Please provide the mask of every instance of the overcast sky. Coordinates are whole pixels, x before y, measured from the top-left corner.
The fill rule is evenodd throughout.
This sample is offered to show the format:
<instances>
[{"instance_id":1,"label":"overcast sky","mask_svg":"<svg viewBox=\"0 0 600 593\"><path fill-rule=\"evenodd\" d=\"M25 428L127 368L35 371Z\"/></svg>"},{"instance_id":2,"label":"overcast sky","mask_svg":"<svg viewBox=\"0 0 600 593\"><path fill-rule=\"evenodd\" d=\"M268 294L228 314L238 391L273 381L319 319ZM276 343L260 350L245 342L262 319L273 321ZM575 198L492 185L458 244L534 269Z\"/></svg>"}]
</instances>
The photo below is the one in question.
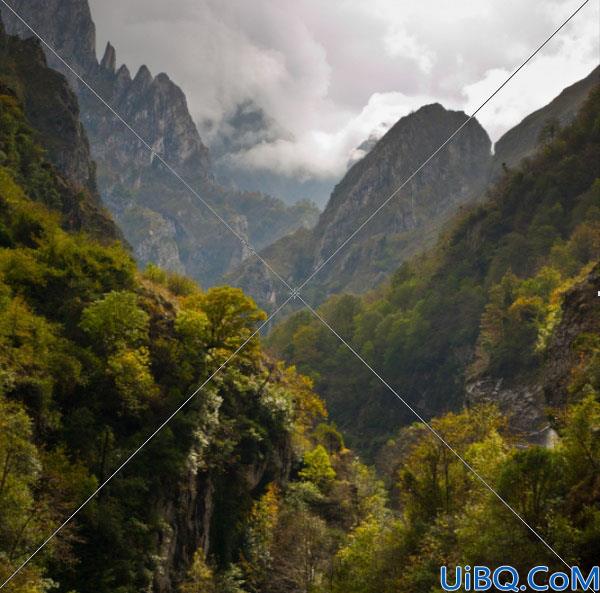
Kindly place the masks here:
<instances>
[{"instance_id":1,"label":"overcast sky","mask_svg":"<svg viewBox=\"0 0 600 593\"><path fill-rule=\"evenodd\" d=\"M170 0L90 0L100 56L108 39L116 46L118 64L125 62L134 73L141 64L147 64L154 75L163 70L184 89L195 120L219 122L241 102L250 98L295 135L293 139L256 147L243 157L250 167L263 167L288 173L330 177L342 174L352 149L382 123L391 124L410 111L434 100L449 108L471 111L565 19L583 0ZM563 88L588 74L599 61L599 3L592 0L562 33L477 116L494 140L534 109L548 102Z\"/></svg>"}]
</instances>

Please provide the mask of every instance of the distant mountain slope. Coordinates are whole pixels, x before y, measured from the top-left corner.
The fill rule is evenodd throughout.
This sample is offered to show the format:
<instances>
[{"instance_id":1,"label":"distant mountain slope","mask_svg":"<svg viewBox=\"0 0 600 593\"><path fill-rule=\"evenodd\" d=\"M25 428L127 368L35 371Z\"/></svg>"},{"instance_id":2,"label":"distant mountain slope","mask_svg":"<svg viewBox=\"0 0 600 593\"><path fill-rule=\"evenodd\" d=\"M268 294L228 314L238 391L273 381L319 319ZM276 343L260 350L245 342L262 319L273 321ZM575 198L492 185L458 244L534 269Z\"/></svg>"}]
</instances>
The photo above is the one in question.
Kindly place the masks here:
<instances>
[{"instance_id":1,"label":"distant mountain slope","mask_svg":"<svg viewBox=\"0 0 600 593\"><path fill-rule=\"evenodd\" d=\"M382 282L392 270L408 258L434 243L440 226L459 208L473 199L483 197L485 188L501 175L506 167L516 166L524 157L533 155L541 142L547 142L572 120L600 77L600 66L584 79L567 88L548 105L531 114L496 142L494 156L490 157L476 130L481 128L476 121L460 133L470 137L460 142L458 137L445 149L450 153L440 161L431 163L372 221L340 253L307 287L308 293L319 303L329 294L346 291L360 293ZM379 141L373 136L356 150L361 154L335 189L313 232L299 231L266 248L263 255L292 284L304 278L321 262L411 173L460 125L460 117L443 121L444 108L432 104L402 119ZM255 261L249 260L227 278L257 296L266 308L278 301L281 288Z\"/></svg>"},{"instance_id":2,"label":"distant mountain slope","mask_svg":"<svg viewBox=\"0 0 600 593\"><path fill-rule=\"evenodd\" d=\"M600 82L600 66L598 66L585 78L566 88L554 99L550 103L530 114L519 123L503 135L494 145L494 161L493 174L497 175L501 171L503 163L507 166L516 166L524 158L533 154L538 146L546 128L546 141L550 140L552 135L556 134L559 127L566 125L573 120L594 86Z\"/></svg>"},{"instance_id":3,"label":"distant mountain slope","mask_svg":"<svg viewBox=\"0 0 600 593\"><path fill-rule=\"evenodd\" d=\"M326 203L334 183L334 179L320 179L310 175L288 174L268 168L252 167L247 164L247 153L258 147L282 141L293 141L293 135L252 101L248 100L239 104L230 116L225 118L210 135L209 143L216 178L222 185L235 189L255 190L279 197L289 204L308 199L320 205Z\"/></svg>"},{"instance_id":4,"label":"distant mountain slope","mask_svg":"<svg viewBox=\"0 0 600 593\"><path fill-rule=\"evenodd\" d=\"M439 227L462 205L480 195L487 180L491 157L491 143L485 131L476 120L472 120L448 147L437 155L352 241L315 279L307 289L319 300L334 292L362 292L379 283L406 258L435 241ZM292 284L302 280L317 265L322 262L464 121L468 118L464 113L446 110L439 103L423 107L398 121L377 143L371 152L353 166L336 187L314 230L309 232L302 231L284 239L266 249L264 255ZM273 302L280 287L261 271L257 262L250 261L242 267L239 283L243 288Z\"/></svg>"},{"instance_id":5,"label":"distant mountain slope","mask_svg":"<svg viewBox=\"0 0 600 593\"><path fill-rule=\"evenodd\" d=\"M23 107L29 123L35 130L37 139L46 151L47 158L56 168L61 180L57 188L58 194L56 203L47 205L62 211L64 227L73 230L82 230L108 241L120 238L120 233L109 214L103 206L97 189L95 165L92 160L86 134L79 120L79 109L76 97L63 76L47 67L44 55L37 43L31 40L25 41L6 35L0 22L0 90L3 95L12 95ZM5 137L1 148L3 159L7 158L10 148Z\"/></svg>"},{"instance_id":6,"label":"distant mountain slope","mask_svg":"<svg viewBox=\"0 0 600 593\"><path fill-rule=\"evenodd\" d=\"M143 65L133 78L125 65L117 68L115 49L108 43L103 59L98 63L95 52L95 31L87 0L14 0L11 5L94 87L177 172L241 234L259 248L305 224L313 224L318 212L309 203L288 208L279 200L259 194L224 189L214 182L208 150L201 139L189 112L184 94L164 73L154 76ZM50 65L65 73L79 96L83 122L89 135L93 156L97 163L99 187L104 201L116 217L141 264L152 261L175 271L186 272L205 284L217 283L226 271L241 262L248 254L240 241L221 225L210 212L163 167L121 122L86 89L50 52L46 52ZM31 32L6 9L1 12L9 32L25 37L31 37Z\"/></svg>"},{"instance_id":7,"label":"distant mountain slope","mask_svg":"<svg viewBox=\"0 0 600 593\"><path fill-rule=\"evenodd\" d=\"M580 393L586 392L585 373L598 373L600 317L597 281L600 252L600 87L596 87L573 122L531 158L505 173L484 202L456 215L434 249L401 265L385 286L363 297L336 294L322 305L321 314L424 416L434 416L462 405L466 387L472 400L490 399L508 410L507 416L536 412L522 422L524 429L542 429L537 423L541 418L547 423L546 405L564 404L573 393L566 386L575 382ZM308 311L301 311L276 328L269 339L274 350L307 374L312 375L337 424L363 451L375 451L397 427L415 419Z\"/></svg>"}]
</instances>

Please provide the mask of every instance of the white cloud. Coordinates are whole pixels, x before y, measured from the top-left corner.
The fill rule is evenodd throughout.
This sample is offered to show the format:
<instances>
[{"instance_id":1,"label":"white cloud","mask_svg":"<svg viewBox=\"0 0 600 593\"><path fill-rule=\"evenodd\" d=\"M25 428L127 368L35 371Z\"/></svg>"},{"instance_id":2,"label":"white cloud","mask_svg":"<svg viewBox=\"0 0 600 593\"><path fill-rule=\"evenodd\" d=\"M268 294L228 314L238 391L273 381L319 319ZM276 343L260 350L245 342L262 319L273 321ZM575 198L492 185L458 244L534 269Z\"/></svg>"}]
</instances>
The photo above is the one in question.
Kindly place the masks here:
<instances>
[{"instance_id":1,"label":"white cloud","mask_svg":"<svg viewBox=\"0 0 600 593\"><path fill-rule=\"evenodd\" d=\"M339 177L353 149L383 122L390 122L427 102L437 101L450 108L471 110L579 4L579 0L453 0L335 0L181 0L169 3L159 0L90 0L101 48L109 38L117 48L117 57L134 69L145 62L153 72L166 71L185 91L195 119L219 121L244 100L251 99L292 133L295 139L260 144L236 158L248 167L263 168L298 176ZM598 62L598 3L592 3L484 110L479 118L494 139L532 110L544 104L567 85L586 75Z\"/></svg>"},{"instance_id":2,"label":"white cloud","mask_svg":"<svg viewBox=\"0 0 600 593\"><path fill-rule=\"evenodd\" d=\"M345 125L331 132L316 129L308 130L292 140L281 140L270 143L262 143L247 151L236 155L234 162L247 168L272 170L290 176L305 178L312 176L323 178L338 177L342 175L355 148L372 133L381 136L401 117L425 104L433 102L434 98L421 95L409 96L396 92L388 93L373 93L366 106L356 115L348 119Z\"/></svg>"}]
</instances>

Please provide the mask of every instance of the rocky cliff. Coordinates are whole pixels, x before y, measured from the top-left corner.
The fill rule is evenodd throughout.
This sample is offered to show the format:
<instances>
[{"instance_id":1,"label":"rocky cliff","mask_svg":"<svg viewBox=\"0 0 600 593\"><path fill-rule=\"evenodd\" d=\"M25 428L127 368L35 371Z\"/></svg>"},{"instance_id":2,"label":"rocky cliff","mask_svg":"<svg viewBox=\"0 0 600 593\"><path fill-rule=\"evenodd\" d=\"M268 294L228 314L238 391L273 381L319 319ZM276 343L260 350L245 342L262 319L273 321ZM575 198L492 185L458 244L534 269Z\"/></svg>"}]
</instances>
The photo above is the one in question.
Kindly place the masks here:
<instances>
[{"instance_id":1,"label":"rocky cliff","mask_svg":"<svg viewBox=\"0 0 600 593\"><path fill-rule=\"evenodd\" d=\"M459 135L407 184L393 199L315 278L307 290L319 301L331 293L344 291L361 292L381 282L390 272L411 255L435 241L440 226L461 206L480 196L487 179L491 157L491 143L485 131L476 120L471 120ZM341 245L346 238L383 203L440 144L468 118L464 113L446 110L439 103L423 107L398 121L364 158L354 164L336 187L314 230L310 232L301 231L264 250L264 256L293 284L299 282ZM255 262L249 261L242 269L240 285L254 294L267 295L272 302L280 287L264 274ZM260 278L263 283L260 288L256 283Z\"/></svg>"},{"instance_id":2,"label":"rocky cliff","mask_svg":"<svg viewBox=\"0 0 600 593\"><path fill-rule=\"evenodd\" d=\"M213 178L208 150L201 139L189 112L184 92L163 73L153 76L145 65L133 77L125 65L118 67L115 49L109 43L101 60L97 60L95 52L95 30L87 0L14 0L11 6L123 117L155 152L167 162L242 235L259 249L304 224L313 224L316 215L315 208L305 204L288 208L279 200L256 193L241 192L220 187ZM116 218L141 265L151 261L175 271L185 272L207 285L217 283L224 273L241 262L248 254L239 240L223 227L201 202L155 159L147 148L50 52L46 50L50 65L66 75L79 97L83 123L90 139L92 154L98 165L98 184L103 199ZM5 8L2 15L9 32L25 37L33 35L27 27Z\"/></svg>"},{"instance_id":3,"label":"rocky cliff","mask_svg":"<svg viewBox=\"0 0 600 593\"><path fill-rule=\"evenodd\" d=\"M585 358L585 342L591 338L595 340L600 336L600 299L597 294L600 283L600 264L596 264L586 277L566 292L562 298L560 317L552 335L542 363L535 376L513 381L511 377L501 378L482 377L466 384L466 402L470 405L486 402L495 403L508 420L512 434L524 441L549 446L554 444L556 434L552 426L552 409L563 409L571 400L569 388L578 367Z\"/></svg>"},{"instance_id":4,"label":"rocky cliff","mask_svg":"<svg viewBox=\"0 0 600 593\"><path fill-rule=\"evenodd\" d=\"M0 77L2 94L14 95L23 108L28 122L35 130L37 139L46 151L46 156L62 177L60 189L60 204L51 205L61 210L65 227L74 230L83 230L109 241L121 238L121 234L102 204L97 188L95 164L92 160L87 135L80 121L77 99L63 76L47 67L45 57L37 41L20 39L6 35L0 23ZM5 159L7 150L4 146Z\"/></svg>"}]
</instances>

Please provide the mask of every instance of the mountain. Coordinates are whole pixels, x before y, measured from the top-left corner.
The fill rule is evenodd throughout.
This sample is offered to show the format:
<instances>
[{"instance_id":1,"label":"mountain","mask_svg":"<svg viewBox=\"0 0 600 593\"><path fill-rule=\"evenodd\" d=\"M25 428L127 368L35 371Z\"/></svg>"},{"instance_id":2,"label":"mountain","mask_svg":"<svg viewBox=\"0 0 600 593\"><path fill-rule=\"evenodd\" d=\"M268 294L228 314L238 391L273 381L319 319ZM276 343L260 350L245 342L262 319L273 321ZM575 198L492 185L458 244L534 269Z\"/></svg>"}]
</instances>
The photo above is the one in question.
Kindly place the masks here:
<instances>
[{"instance_id":1,"label":"mountain","mask_svg":"<svg viewBox=\"0 0 600 593\"><path fill-rule=\"evenodd\" d=\"M124 64L118 68L115 49L109 43L99 63L95 53L95 30L87 0L15 0L11 5L125 120L130 123L145 141L159 154L241 235L260 248L301 226L313 224L317 210L309 203L288 207L279 200L256 192L250 193L223 188L215 182L207 147L203 144L188 109L185 94L163 73L153 76L145 65L132 77ZM50 52L46 51L50 65L66 75L79 98L83 123L89 137L92 155L98 166L98 185L102 198L117 220L141 265L153 262L175 271L187 273L207 285L218 283L225 272L241 262L249 254L238 239L225 229L198 199L192 195L92 93ZM8 11L4 9L3 16L10 33L30 38L31 32Z\"/></svg>"},{"instance_id":2,"label":"mountain","mask_svg":"<svg viewBox=\"0 0 600 593\"><path fill-rule=\"evenodd\" d=\"M110 217L100 207L85 133L78 117L78 103L65 78L47 66L38 41L7 36L0 28L0 460L0 580L1 584L53 530L209 375L244 342L264 315L240 290L224 287L203 291L191 280L152 266L142 276L128 250L121 245ZM326 412L306 380L265 354L257 340L252 340L219 378L204 390L88 505L6 586L6 591L44 593L48 587L83 593L138 592L175 593L196 559L209 556L226 572L229 564L239 558L243 541L242 528L250 519L254 503L270 485L281 487L313 443L310 431Z\"/></svg>"},{"instance_id":3,"label":"mountain","mask_svg":"<svg viewBox=\"0 0 600 593\"><path fill-rule=\"evenodd\" d=\"M63 225L70 230L85 229L96 236L109 241L118 239L122 236L102 204L97 188L95 165L91 158L88 140L79 118L79 109L76 97L63 77L47 67L44 55L37 43L30 41L24 41L5 35L0 22L1 45L0 50L0 76L4 82L1 90L3 94L12 96L23 106L29 125L36 131L36 136L56 171L57 189L56 203L62 213ZM5 161L9 147L4 145L2 154Z\"/></svg>"},{"instance_id":4,"label":"mountain","mask_svg":"<svg viewBox=\"0 0 600 593\"><path fill-rule=\"evenodd\" d=\"M294 174L281 172L265 167L258 167L247 162L249 153L255 148L283 141L293 141L293 135L250 99L239 104L232 113L221 122L215 130L210 125L201 127L207 128L215 175L219 182L234 189L249 189L280 197L287 203L310 200L320 205L326 203L334 183L333 179L319 179L309 174Z\"/></svg>"},{"instance_id":5,"label":"mountain","mask_svg":"<svg viewBox=\"0 0 600 593\"><path fill-rule=\"evenodd\" d=\"M375 146L381 137L383 135L375 131L370 134L368 138L361 142L352 152L349 160L347 166L348 170L350 168L370 152ZM387 128L390 126L386 126L386 130Z\"/></svg>"},{"instance_id":6,"label":"mountain","mask_svg":"<svg viewBox=\"0 0 600 593\"><path fill-rule=\"evenodd\" d=\"M499 178L507 167L514 167L525 157L532 156L540 145L550 141L560 128L571 122L600 77L600 66L584 79L567 88L549 104L530 115L499 139L491 156L485 134L477 122L471 122L461 133L470 135L462 144L456 139L443 151L449 154L430 163L323 269L307 287L306 293L318 303L329 294L347 291L359 294L384 281L400 263L434 243L441 225L458 209L473 199L483 199L484 188ZM349 163L350 169L335 189L314 231L302 229L270 246L262 254L290 284L298 283L306 277L392 193L461 123L461 116L433 104L403 118L379 140L374 134L356 149L357 156ZM246 261L228 278L254 294L264 307L272 307L284 293L276 280L266 273L257 261ZM447 168L455 175L448 190ZM459 156L464 151L465 161Z\"/></svg>"},{"instance_id":7,"label":"mountain","mask_svg":"<svg viewBox=\"0 0 600 593\"><path fill-rule=\"evenodd\" d=\"M327 265L307 288L307 293L321 300L331 293L344 291L361 292L381 282L405 259L434 242L440 227L459 207L479 196L487 180L491 158L491 143L485 131L476 120L471 120L460 135L408 184L331 263ZM300 230L265 249L263 255L292 285L302 280L343 242L467 117L464 113L446 110L440 104L432 104L402 118L382 137L365 157L353 165L334 190L314 230ZM275 281L264 273L257 262L248 261L236 275L240 286L256 295L262 295L263 303L273 303L280 288Z\"/></svg>"},{"instance_id":8,"label":"mountain","mask_svg":"<svg viewBox=\"0 0 600 593\"><path fill-rule=\"evenodd\" d=\"M494 154L493 175L497 176L501 171L503 166L517 166L522 159L534 154L539 144L551 140L558 130L572 121L592 90L600 81L600 65L585 78L564 89L558 96L545 106L529 115L503 135L494 145Z\"/></svg>"},{"instance_id":9,"label":"mountain","mask_svg":"<svg viewBox=\"0 0 600 593\"><path fill-rule=\"evenodd\" d=\"M546 407L565 404L575 390L586 391L584 374L597 369L600 314L597 293L598 264L600 254L600 87L595 87L575 119L520 166L506 171L484 200L455 215L433 249L406 261L381 288L364 296L334 295L321 306L321 314L426 418L461 407L467 393L470 402L491 401L500 406L522 433L545 433L549 423ZM334 419L355 447L372 454L401 425L414 420L412 414L395 400L330 332L303 310L276 327L269 339L273 350L314 380Z\"/></svg>"}]
</instances>

